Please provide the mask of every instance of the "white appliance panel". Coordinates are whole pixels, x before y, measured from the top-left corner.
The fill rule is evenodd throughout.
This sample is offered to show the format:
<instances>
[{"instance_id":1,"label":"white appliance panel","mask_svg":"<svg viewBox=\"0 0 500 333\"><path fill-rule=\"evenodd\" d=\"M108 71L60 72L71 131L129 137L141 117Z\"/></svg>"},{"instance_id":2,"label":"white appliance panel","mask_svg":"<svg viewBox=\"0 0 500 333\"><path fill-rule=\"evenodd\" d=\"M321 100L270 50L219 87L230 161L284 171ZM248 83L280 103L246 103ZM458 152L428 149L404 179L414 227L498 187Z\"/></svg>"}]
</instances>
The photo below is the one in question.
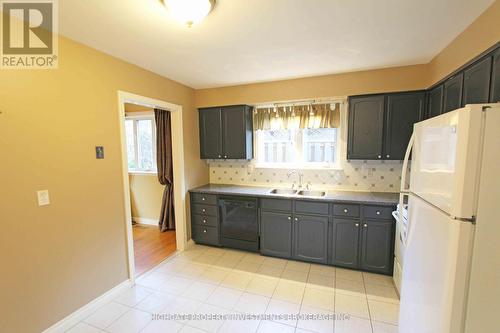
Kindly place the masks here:
<instances>
[{"instance_id":1,"label":"white appliance panel","mask_svg":"<svg viewBox=\"0 0 500 333\"><path fill-rule=\"evenodd\" d=\"M481 105L467 105L466 107L414 124L414 142L412 154L412 164L410 176L410 186L409 191L416 194L451 215L462 218L472 218L475 212L475 203L478 168L479 164L478 159L480 151L482 120L484 115Z\"/></svg>"},{"instance_id":2,"label":"white appliance panel","mask_svg":"<svg viewBox=\"0 0 500 333\"><path fill-rule=\"evenodd\" d=\"M438 333L459 332L464 324L464 313L466 297L466 289L474 227L471 223L456 221L440 210L414 195L409 196L409 229L405 252L402 277L399 333Z\"/></svg>"}]
</instances>

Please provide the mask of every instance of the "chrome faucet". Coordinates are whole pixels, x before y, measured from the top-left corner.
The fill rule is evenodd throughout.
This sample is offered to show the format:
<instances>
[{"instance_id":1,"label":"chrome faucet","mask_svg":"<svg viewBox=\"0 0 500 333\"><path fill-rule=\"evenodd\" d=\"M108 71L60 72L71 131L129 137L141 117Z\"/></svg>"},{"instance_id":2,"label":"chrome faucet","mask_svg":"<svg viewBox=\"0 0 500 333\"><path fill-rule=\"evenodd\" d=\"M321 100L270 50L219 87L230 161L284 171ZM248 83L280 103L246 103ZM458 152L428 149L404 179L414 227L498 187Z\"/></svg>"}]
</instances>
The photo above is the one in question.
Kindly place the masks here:
<instances>
[{"instance_id":1,"label":"chrome faucet","mask_svg":"<svg viewBox=\"0 0 500 333\"><path fill-rule=\"evenodd\" d=\"M287 178L290 178L293 174L297 174L299 178L299 182L298 189L301 189L302 187L302 181L303 173L296 170L292 170L287 173ZM295 183L292 184L292 190L294 187Z\"/></svg>"}]
</instances>

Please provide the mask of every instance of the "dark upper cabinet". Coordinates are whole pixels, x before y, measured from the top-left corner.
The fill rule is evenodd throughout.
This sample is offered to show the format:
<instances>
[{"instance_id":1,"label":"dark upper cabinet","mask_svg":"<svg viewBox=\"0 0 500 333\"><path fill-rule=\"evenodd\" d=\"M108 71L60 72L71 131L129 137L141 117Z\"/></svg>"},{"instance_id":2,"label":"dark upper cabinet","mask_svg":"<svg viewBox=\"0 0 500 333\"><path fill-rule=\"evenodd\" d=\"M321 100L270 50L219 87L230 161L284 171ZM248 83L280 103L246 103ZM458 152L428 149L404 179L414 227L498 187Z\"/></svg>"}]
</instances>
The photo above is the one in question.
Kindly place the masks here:
<instances>
[{"instance_id":1,"label":"dark upper cabinet","mask_svg":"<svg viewBox=\"0 0 500 333\"><path fill-rule=\"evenodd\" d=\"M290 258L292 254L292 218L291 214L266 211L261 211L260 218L260 228L261 232L260 245L260 250L262 254L285 258Z\"/></svg>"},{"instance_id":2,"label":"dark upper cabinet","mask_svg":"<svg viewBox=\"0 0 500 333\"><path fill-rule=\"evenodd\" d=\"M444 88L443 85L439 85L434 88L428 91L427 108L427 118L431 118L437 116L441 114L443 109L443 92Z\"/></svg>"},{"instance_id":3,"label":"dark upper cabinet","mask_svg":"<svg viewBox=\"0 0 500 333\"><path fill-rule=\"evenodd\" d=\"M378 95L374 96L349 97L349 119L348 142L348 146L347 159L381 159L383 151L384 106L385 106L385 95Z\"/></svg>"},{"instance_id":4,"label":"dark upper cabinet","mask_svg":"<svg viewBox=\"0 0 500 333\"><path fill-rule=\"evenodd\" d=\"M443 113L445 113L460 108L462 104L463 77L463 72L462 72L450 78L444 82L443 103Z\"/></svg>"},{"instance_id":5,"label":"dark upper cabinet","mask_svg":"<svg viewBox=\"0 0 500 333\"><path fill-rule=\"evenodd\" d=\"M392 274L393 264L393 252L392 250L394 242L394 223L391 221L378 221L364 220L361 230L360 249L360 269L387 274Z\"/></svg>"},{"instance_id":6,"label":"dark upper cabinet","mask_svg":"<svg viewBox=\"0 0 500 333\"><path fill-rule=\"evenodd\" d=\"M328 224L329 218L326 216L317 216L295 215L293 219L294 223L293 232L294 237L293 246L293 258L310 262L327 263L328 245Z\"/></svg>"},{"instance_id":7,"label":"dark upper cabinet","mask_svg":"<svg viewBox=\"0 0 500 333\"><path fill-rule=\"evenodd\" d=\"M200 157L203 159L251 159L253 156L253 135L252 108L245 105L239 105L237 106L229 106L199 109L200 143Z\"/></svg>"},{"instance_id":8,"label":"dark upper cabinet","mask_svg":"<svg viewBox=\"0 0 500 333\"><path fill-rule=\"evenodd\" d=\"M464 76L462 105L484 103L488 103L489 99L492 57L487 57L477 63L464 71Z\"/></svg>"},{"instance_id":9,"label":"dark upper cabinet","mask_svg":"<svg viewBox=\"0 0 500 333\"><path fill-rule=\"evenodd\" d=\"M335 265L352 268L357 268L358 266L359 233L359 220L334 218L333 221L332 257L332 263Z\"/></svg>"},{"instance_id":10,"label":"dark upper cabinet","mask_svg":"<svg viewBox=\"0 0 500 333\"><path fill-rule=\"evenodd\" d=\"M221 158L223 153L222 142L222 133L221 128L222 124L221 113L221 108L207 108L205 109L200 109L199 114L200 140L200 154L202 159L214 159Z\"/></svg>"},{"instance_id":11,"label":"dark upper cabinet","mask_svg":"<svg viewBox=\"0 0 500 333\"><path fill-rule=\"evenodd\" d=\"M392 160L403 160L411 136L413 132L413 125L417 122L423 120L424 116L425 92L410 92L412 93L391 94L387 96L387 106L385 132L386 134L384 142L384 158Z\"/></svg>"},{"instance_id":12,"label":"dark upper cabinet","mask_svg":"<svg viewBox=\"0 0 500 333\"><path fill-rule=\"evenodd\" d=\"M492 103L496 103L500 102L500 49L499 49L494 53L493 58L492 74L491 81L491 85L490 102Z\"/></svg>"},{"instance_id":13,"label":"dark upper cabinet","mask_svg":"<svg viewBox=\"0 0 500 333\"><path fill-rule=\"evenodd\" d=\"M251 108L247 106L231 106L221 108L222 116L223 153L223 158L240 159L251 159L253 156L252 142L253 138L253 125Z\"/></svg>"}]
</instances>

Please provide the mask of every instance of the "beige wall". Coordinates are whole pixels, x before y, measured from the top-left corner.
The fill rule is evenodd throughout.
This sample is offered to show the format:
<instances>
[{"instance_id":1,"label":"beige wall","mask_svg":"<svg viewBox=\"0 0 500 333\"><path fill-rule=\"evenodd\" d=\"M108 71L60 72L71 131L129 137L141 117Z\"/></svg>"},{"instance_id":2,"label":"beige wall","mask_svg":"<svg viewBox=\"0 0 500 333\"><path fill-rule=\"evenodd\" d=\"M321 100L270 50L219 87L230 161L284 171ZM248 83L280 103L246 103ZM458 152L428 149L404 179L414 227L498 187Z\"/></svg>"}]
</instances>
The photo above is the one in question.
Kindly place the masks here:
<instances>
[{"instance_id":1,"label":"beige wall","mask_svg":"<svg viewBox=\"0 0 500 333\"><path fill-rule=\"evenodd\" d=\"M164 186L160 184L156 175L151 175L129 174L132 217L136 218L158 220L161 208Z\"/></svg>"},{"instance_id":2,"label":"beige wall","mask_svg":"<svg viewBox=\"0 0 500 333\"><path fill-rule=\"evenodd\" d=\"M198 128L197 114L194 108L194 93L192 89L72 41L60 38L60 62L58 70L0 70L0 225L0 277L0 331L21 333L41 331L128 278L127 273L123 195L117 89L183 105L184 147L187 188L208 182L207 165L199 159ZM52 205L37 207L35 191L48 188ZM97 144L105 146L105 160L95 160L94 148Z\"/></svg>"},{"instance_id":3,"label":"beige wall","mask_svg":"<svg viewBox=\"0 0 500 333\"><path fill-rule=\"evenodd\" d=\"M435 83L469 61L500 41L500 0L497 0L465 30L455 39L428 64L429 70L429 79L428 84L429 86Z\"/></svg>"}]
</instances>

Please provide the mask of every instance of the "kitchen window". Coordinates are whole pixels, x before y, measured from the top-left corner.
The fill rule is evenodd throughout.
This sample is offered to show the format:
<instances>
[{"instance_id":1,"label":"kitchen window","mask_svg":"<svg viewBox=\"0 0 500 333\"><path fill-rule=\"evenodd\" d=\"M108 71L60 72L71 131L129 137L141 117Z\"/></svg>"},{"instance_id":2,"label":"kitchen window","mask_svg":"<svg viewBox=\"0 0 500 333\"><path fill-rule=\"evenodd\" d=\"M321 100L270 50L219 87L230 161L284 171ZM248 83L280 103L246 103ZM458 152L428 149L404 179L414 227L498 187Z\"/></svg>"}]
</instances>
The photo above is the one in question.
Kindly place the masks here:
<instances>
[{"instance_id":1,"label":"kitchen window","mask_svg":"<svg viewBox=\"0 0 500 333\"><path fill-rule=\"evenodd\" d=\"M125 121L126 142L127 150L127 160L129 173L157 173L156 162L156 136L154 115L135 115L133 116L126 116Z\"/></svg>"},{"instance_id":2,"label":"kitchen window","mask_svg":"<svg viewBox=\"0 0 500 333\"><path fill-rule=\"evenodd\" d=\"M255 141L257 166L261 167L282 168L294 167L305 168L339 168L339 146L340 104L324 105L316 106L258 108L254 113L254 125L256 129Z\"/></svg>"}]
</instances>

